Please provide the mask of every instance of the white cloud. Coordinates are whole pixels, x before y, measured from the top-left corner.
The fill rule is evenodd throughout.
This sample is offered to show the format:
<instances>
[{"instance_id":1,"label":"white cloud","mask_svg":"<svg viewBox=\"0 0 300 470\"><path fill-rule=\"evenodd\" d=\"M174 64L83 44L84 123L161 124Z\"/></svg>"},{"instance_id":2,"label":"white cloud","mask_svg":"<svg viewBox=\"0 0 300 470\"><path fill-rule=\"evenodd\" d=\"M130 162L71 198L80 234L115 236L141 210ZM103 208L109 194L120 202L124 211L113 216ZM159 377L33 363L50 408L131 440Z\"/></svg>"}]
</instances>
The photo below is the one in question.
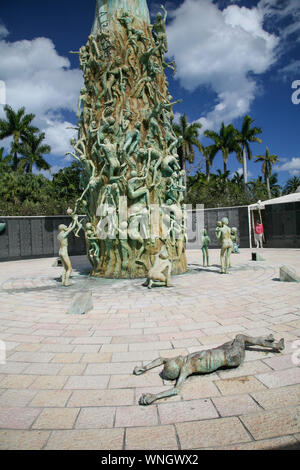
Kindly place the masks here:
<instances>
[{"instance_id":1,"label":"white cloud","mask_svg":"<svg viewBox=\"0 0 300 470\"><path fill-rule=\"evenodd\" d=\"M299 0L261 0L258 4L258 8L265 18L267 25L270 25L272 28L277 27L280 31L280 35L281 41L280 48L282 52L286 49L286 41L290 39L292 35L294 35L293 42L299 42L300 22L300 15Z\"/></svg>"},{"instance_id":2,"label":"white cloud","mask_svg":"<svg viewBox=\"0 0 300 470\"><path fill-rule=\"evenodd\" d=\"M172 0L162 0L164 1L158 0L151 0L151 2L148 1L148 4L151 21L153 21L155 18L158 12L163 13L161 7L161 5L163 5L167 11L169 18L172 14L172 12L174 8L174 4Z\"/></svg>"},{"instance_id":3,"label":"white cloud","mask_svg":"<svg viewBox=\"0 0 300 470\"><path fill-rule=\"evenodd\" d=\"M0 38L2 38L6 37L9 33L7 29L4 24L3 25L0 21Z\"/></svg>"},{"instance_id":4,"label":"white cloud","mask_svg":"<svg viewBox=\"0 0 300 470\"><path fill-rule=\"evenodd\" d=\"M276 167L274 167L274 170L279 171L286 171L290 174L294 176L296 176L300 175L300 159L299 157L295 157L293 158L282 165L276 165Z\"/></svg>"},{"instance_id":5,"label":"white cloud","mask_svg":"<svg viewBox=\"0 0 300 470\"><path fill-rule=\"evenodd\" d=\"M257 8L250 9L236 5L230 5L222 11L210 0L186 0L172 14L172 20L167 28L169 48L169 55L175 57L177 68L177 76L183 87L191 92L201 86L209 86L215 91L217 98L215 107L205 116L200 119L201 123L211 128L216 128L224 121L228 123L248 112L251 104L258 91L254 77L250 78L249 74L261 74L267 71L276 60L275 51L279 39L263 29L263 13Z\"/></svg>"},{"instance_id":6,"label":"white cloud","mask_svg":"<svg viewBox=\"0 0 300 470\"><path fill-rule=\"evenodd\" d=\"M44 176L48 179L51 180L53 179L53 175L59 172L59 170L66 168L64 167L66 166L53 165L50 170L39 170L34 167L33 169L33 173L38 175L40 174Z\"/></svg>"},{"instance_id":7,"label":"white cloud","mask_svg":"<svg viewBox=\"0 0 300 470\"><path fill-rule=\"evenodd\" d=\"M56 120L52 120L46 119L46 127L42 129L46 136L46 140L50 145L52 150L52 154L57 155L63 155L68 152L72 152L72 147L70 144L70 140L77 137L77 131L74 129L70 129L74 127L71 123L65 121L61 122Z\"/></svg>"},{"instance_id":8,"label":"white cloud","mask_svg":"<svg viewBox=\"0 0 300 470\"><path fill-rule=\"evenodd\" d=\"M181 113L177 112L174 113L174 117L173 121L175 124L179 124L180 122L180 118L182 115Z\"/></svg>"},{"instance_id":9,"label":"white cloud","mask_svg":"<svg viewBox=\"0 0 300 470\"><path fill-rule=\"evenodd\" d=\"M295 60L279 70L278 73L282 76L284 80L287 80L291 78L292 77L300 76L300 60Z\"/></svg>"},{"instance_id":10,"label":"white cloud","mask_svg":"<svg viewBox=\"0 0 300 470\"><path fill-rule=\"evenodd\" d=\"M241 177L243 174L243 169L244 168L240 167L238 169L233 172L232 171L230 175L229 176L231 180L235 175L235 173L238 173ZM247 174L248 178L250 178L254 176L252 172L251 171L247 169Z\"/></svg>"},{"instance_id":11,"label":"white cloud","mask_svg":"<svg viewBox=\"0 0 300 470\"><path fill-rule=\"evenodd\" d=\"M66 130L66 127L73 125L63 120L62 111L75 111L80 91L83 81L82 74L79 69L72 69L68 58L59 55L52 41L47 38L40 37L35 39L10 42L0 38L0 79L6 83L6 102L16 110L25 105L26 113L34 113L36 117L34 124L46 133L47 142L52 148L51 154L63 156L70 149L69 142L75 131ZM3 110L0 108L0 114L3 118Z\"/></svg>"}]
</instances>

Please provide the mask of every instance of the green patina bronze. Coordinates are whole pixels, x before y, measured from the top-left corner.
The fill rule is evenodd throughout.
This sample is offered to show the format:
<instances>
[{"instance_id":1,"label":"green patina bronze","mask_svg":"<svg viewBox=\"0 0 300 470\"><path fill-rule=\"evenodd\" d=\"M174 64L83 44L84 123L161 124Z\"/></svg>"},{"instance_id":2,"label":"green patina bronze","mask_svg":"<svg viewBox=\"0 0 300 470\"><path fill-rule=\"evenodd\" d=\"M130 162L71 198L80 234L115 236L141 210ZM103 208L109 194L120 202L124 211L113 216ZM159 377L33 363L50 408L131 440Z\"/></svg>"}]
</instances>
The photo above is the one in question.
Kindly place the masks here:
<instances>
[{"instance_id":1,"label":"green patina bronze","mask_svg":"<svg viewBox=\"0 0 300 470\"><path fill-rule=\"evenodd\" d=\"M210 266L209 261L209 253L208 248L211 241L210 242L210 238L207 234L207 230L203 228L202 233L201 241L202 243L202 248L201 246L203 257L203 266L208 265L206 266Z\"/></svg>"},{"instance_id":2,"label":"green patina bronze","mask_svg":"<svg viewBox=\"0 0 300 470\"><path fill-rule=\"evenodd\" d=\"M0 222L0 235L3 231L4 233L4 231L6 227L6 223L4 222Z\"/></svg>"},{"instance_id":3,"label":"green patina bronze","mask_svg":"<svg viewBox=\"0 0 300 470\"><path fill-rule=\"evenodd\" d=\"M183 184L184 175L179 166L177 149L181 142L174 133L172 126L173 113L172 108L178 101L172 101L164 71L167 66L175 72L175 63L168 63L163 59L168 47L165 26L167 11L163 8L163 14L159 13L151 26L146 0L97 0L94 24L86 45L80 48L79 54L80 66L84 76L84 86L81 91L78 104L78 139L71 141L74 149L72 154L82 165L81 183L82 192L71 215L74 221L77 235L82 226L76 215L78 207L85 212L87 222L84 227L88 258L92 266L91 275L115 278L146 277L161 250L166 250L167 258L171 263L173 275L186 272L184 219L176 216L182 211L185 188ZM158 212L158 229L154 233L150 207L156 203L160 208ZM120 209L126 197L125 219Z\"/></svg>"},{"instance_id":4,"label":"green patina bronze","mask_svg":"<svg viewBox=\"0 0 300 470\"><path fill-rule=\"evenodd\" d=\"M193 374L205 374L213 372L221 368L235 368L242 364L245 358L245 351L257 345L269 349L273 351L280 352L284 350L284 339L282 338L276 342L272 334L265 337L253 337L246 335L238 334L234 339L219 346L214 348L192 353L185 356L179 356L171 358L167 358L159 357L147 365L135 367L133 374L140 375L158 366L164 366L160 375L167 380L176 380L174 387L155 394L147 393L142 395L139 400L139 405L149 405L157 400L168 397L178 395L182 388L186 379Z\"/></svg>"}]
</instances>

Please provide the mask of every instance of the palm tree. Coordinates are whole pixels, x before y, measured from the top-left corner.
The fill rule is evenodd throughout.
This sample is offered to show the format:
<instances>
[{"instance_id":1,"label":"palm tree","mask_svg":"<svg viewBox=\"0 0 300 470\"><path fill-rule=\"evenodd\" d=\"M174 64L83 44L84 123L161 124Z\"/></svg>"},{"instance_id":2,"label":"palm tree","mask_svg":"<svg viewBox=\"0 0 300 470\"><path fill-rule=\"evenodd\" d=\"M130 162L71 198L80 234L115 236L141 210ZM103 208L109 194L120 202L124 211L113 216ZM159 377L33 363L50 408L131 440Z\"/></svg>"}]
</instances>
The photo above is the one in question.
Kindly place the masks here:
<instances>
[{"instance_id":1,"label":"palm tree","mask_svg":"<svg viewBox=\"0 0 300 470\"><path fill-rule=\"evenodd\" d=\"M239 187L242 188L244 185L244 175L239 173L240 172L236 171L233 176L231 180L231 181Z\"/></svg>"},{"instance_id":2,"label":"palm tree","mask_svg":"<svg viewBox=\"0 0 300 470\"><path fill-rule=\"evenodd\" d=\"M47 162L43 157L44 154L49 154L51 151L51 147L48 145L42 143L45 138L45 134L41 132L41 134L37 136L33 134L29 134L25 136L23 140L23 144L18 146L18 151L22 156L18 163L18 167L22 169L26 173L32 173L33 165L39 170L49 170L50 166Z\"/></svg>"},{"instance_id":3,"label":"palm tree","mask_svg":"<svg viewBox=\"0 0 300 470\"><path fill-rule=\"evenodd\" d=\"M186 160L190 163L194 163L195 156L194 145L202 152L202 145L198 139L198 130L202 128L201 124L196 122L189 125L188 123L186 113L183 117L181 115L179 124L173 124L173 128L175 133L177 137L182 137L182 142L178 149L178 153L180 161L180 165L182 169L186 171ZM186 176L185 178L185 187L186 185Z\"/></svg>"},{"instance_id":4,"label":"palm tree","mask_svg":"<svg viewBox=\"0 0 300 470\"><path fill-rule=\"evenodd\" d=\"M223 121L220 129L219 134L214 131L206 130L204 133L205 136L213 140L214 144L212 146L211 155L212 159L219 151L223 154L222 155L224 163L224 173L228 172L227 171L227 164L228 158L230 153L236 152L237 156L241 156L241 149L237 140L238 133L232 124L225 126Z\"/></svg>"},{"instance_id":5,"label":"palm tree","mask_svg":"<svg viewBox=\"0 0 300 470\"><path fill-rule=\"evenodd\" d=\"M285 195L289 194L294 193L300 188L300 177L294 176L294 177L289 179L286 183L283 193Z\"/></svg>"},{"instance_id":6,"label":"palm tree","mask_svg":"<svg viewBox=\"0 0 300 470\"><path fill-rule=\"evenodd\" d=\"M9 155L4 156L4 147L1 147L0 150L0 166L1 170L6 172L11 170L11 156Z\"/></svg>"},{"instance_id":7,"label":"palm tree","mask_svg":"<svg viewBox=\"0 0 300 470\"><path fill-rule=\"evenodd\" d=\"M210 178L210 169L213 163L214 158L216 154L215 150L213 145L209 146L207 146L202 148L202 153L205 159L206 171L206 175L208 182Z\"/></svg>"},{"instance_id":8,"label":"palm tree","mask_svg":"<svg viewBox=\"0 0 300 470\"><path fill-rule=\"evenodd\" d=\"M274 173L270 176L269 181L271 194L275 197L277 197L281 196L282 191L282 187L278 184L278 174L276 173Z\"/></svg>"},{"instance_id":9,"label":"palm tree","mask_svg":"<svg viewBox=\"0 0 300 470\"><path fill-rule=\"evenodd\" d=\"M265 155L261 155L257 156L255 161L258 162L262 162L262 173L264 176L267 186L268 196L270 200L272 197L270 186L270 179L272 172L272 165L279 161L278 156L274 154L275 155L271 155L267 146L266 150Z\"/></svg>"},{"instance_id":10,"label":"palm tree","mask_svg":"<svg viewBox=\"0 0 300 470\"><path fill-rule=\"evenodd\" d=\"M36 116L33 114L25 114L25 108L23 107L16 112L8 105L4 105L4 110L6 114L6 119L0 119L0 140L12 136L13 138L11 145L11 153L13 160L13 169L17 169L18 159L18 153L19 145L28 134L33 134L39 131L39 129L31 125L31 123Z\"/></svg>"},{"instance_id":11,"label":"palm tree","mask_svg":"<svg viewBox=\"0 0 300 470\"><path fill-rule=\"evenodd\" d=\"M245 189L248 181L247 168L247 158L251 161L252 155L251 149L249 144L252 142L256 142L261 143L261 139L256 136L262 133L262 129L258 127L250 127L254 121L249 115L245 115L243 122L241 132L239 132L237 138L242 147L242 158L244 181L244 185Z\"/></svg>"}]
</instances>

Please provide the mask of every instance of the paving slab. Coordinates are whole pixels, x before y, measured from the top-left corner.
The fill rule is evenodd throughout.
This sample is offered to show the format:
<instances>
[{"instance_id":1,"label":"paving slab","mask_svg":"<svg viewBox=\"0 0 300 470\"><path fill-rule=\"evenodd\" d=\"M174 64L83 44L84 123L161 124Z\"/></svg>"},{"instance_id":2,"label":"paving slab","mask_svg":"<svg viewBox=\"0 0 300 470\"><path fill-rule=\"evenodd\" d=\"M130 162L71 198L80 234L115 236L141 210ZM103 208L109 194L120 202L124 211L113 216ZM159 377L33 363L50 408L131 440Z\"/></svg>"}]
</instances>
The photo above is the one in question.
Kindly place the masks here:
<instances>
[{"instance_id":1,"label":"paving slab","mask_svg":"<svg viewBox=\"0 0 300 470\"><path fill-rule=\"evenodd\" d=\"M65 290L54 280L61 275L61 267L53 266L55 258L2 262L0 272L0 339L6 343L6 362L0 365L0 449L275 449L298 445L300 438L299 419L300 381L299 354L300 320L300 297L299 284L292 282L278 282L280 266L285 265L300 273L300 250L263 249L263 262L251 262L251 250L241 249L239 255L232 256L233 267L228 276L220 276L219 250L210 250L211 268L203 270L201 250L187 251L188 273L172 277L173 288L144 289L141 280L94 279L87 275L89 267L86 257L72 257L72 286ZM244 363L238 368L188 378L179 395L162 399L146 408L137 404L142 393L159 393L173 386L173 382L163 381L159 375L161 367L139 376L132 374L135 365L144 365L159 357L174 357L217 346L234 338L237 333L256 335L272 334L278 339L285 337L286 349L280 354L260 348L246 351ZM77 293L91 292L94 307L83 315L66 313Z\"/></svg>"}]
</instances>

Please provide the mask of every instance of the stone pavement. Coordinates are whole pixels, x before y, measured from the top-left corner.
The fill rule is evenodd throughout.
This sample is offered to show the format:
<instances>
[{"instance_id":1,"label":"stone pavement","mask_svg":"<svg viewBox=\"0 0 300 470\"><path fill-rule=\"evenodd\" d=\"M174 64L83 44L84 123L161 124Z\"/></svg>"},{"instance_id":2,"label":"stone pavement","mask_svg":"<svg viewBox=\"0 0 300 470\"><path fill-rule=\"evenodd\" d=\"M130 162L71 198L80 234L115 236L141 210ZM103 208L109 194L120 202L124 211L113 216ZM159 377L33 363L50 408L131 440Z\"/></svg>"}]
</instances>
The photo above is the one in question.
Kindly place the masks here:
<instances>
[{"instance_id":1,"label":"stone pavement","mask_svg":"<svg viewBox=\"0 0 300 470\"><path fill-rule=\"evenodd\" d=\"M0 365L0 449L274 449L300 446L300 350L300 284L279 282L279 265L286 264L300 270L300 250L263 250L265 262L252 262L250 250L243 249L240 255L232 255L232 269L229 275L219 275L219 250L210 250L212 267L201 268L202 253L196 250L188 252L189 272L172 278L173 287L148 289L142 286L142 280L112 280L87 278L88 263L84 257L74 257L72 261L74 269L71 288L63 288L58 281L62 268L53 266L55 259L43 259L0 263L0 338L6 346L6 363ZM255 336L273 334L277 338L285 337L286 349L281 353L247 350L244 364L236 369L218 371L210 375L189 377L183 387L181 395L161 400L147 407L138 406L138 397L145 392L154 393L172 385L161 380L159 367L141 376L133 376L134 366L147 363L160 355L170 357L219 345L234 337L238 332ZM66 312L75 294L85 289L92 290L94 309L85 315L70 315Z\"/></svg>"}]
</instances>

